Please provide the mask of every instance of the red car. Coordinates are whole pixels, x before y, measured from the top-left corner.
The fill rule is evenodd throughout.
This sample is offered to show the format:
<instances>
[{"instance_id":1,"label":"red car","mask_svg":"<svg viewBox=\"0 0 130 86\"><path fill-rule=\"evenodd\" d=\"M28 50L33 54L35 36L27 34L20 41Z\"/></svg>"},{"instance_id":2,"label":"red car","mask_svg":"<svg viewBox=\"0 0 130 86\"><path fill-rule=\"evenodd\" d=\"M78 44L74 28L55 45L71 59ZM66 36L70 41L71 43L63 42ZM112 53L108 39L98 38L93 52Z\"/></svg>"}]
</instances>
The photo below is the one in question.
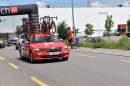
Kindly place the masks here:
<instances>
[{"instance_id":1,"label":"red car","mask_svg":"<svg viewBox=\"0 0 130 86\"><path fill-rule=\"evenodd\" d=\"M24 41L23 45L22 43L20 50L19 48L20 58L21 60L25 58L31 59L30 60L31 62L38 61L46 59L51 59L60 58L64 61L67 61L69 57L70 51L68 48L68 46L64 43L59 40L55 35L51 35L45 34L41 33L43 34L34 34L30 35L30 37L26 40L28 41Z\"/></svg>"}]
</instances>

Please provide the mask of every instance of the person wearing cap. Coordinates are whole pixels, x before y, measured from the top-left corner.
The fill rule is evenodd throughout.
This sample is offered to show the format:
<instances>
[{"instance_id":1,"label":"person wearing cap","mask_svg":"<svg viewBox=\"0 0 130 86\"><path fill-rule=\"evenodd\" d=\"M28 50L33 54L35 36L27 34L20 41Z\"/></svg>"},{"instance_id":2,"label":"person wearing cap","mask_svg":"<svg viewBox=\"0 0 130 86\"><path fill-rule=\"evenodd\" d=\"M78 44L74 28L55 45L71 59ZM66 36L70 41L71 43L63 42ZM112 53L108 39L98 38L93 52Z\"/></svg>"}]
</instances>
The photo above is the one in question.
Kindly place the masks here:
<instances>
[{"instance_id":1,"label":"person wearing cap","mask_svg":"<svg viewBox=\"0 0 130 86\"><path fill-rule=\"evenodd\" d=\"M70 28L69 26L68 29L68 41L72 49L73 47L72 48L73 41L73 33L71 29Z\"/></svg>"}]
</instances>

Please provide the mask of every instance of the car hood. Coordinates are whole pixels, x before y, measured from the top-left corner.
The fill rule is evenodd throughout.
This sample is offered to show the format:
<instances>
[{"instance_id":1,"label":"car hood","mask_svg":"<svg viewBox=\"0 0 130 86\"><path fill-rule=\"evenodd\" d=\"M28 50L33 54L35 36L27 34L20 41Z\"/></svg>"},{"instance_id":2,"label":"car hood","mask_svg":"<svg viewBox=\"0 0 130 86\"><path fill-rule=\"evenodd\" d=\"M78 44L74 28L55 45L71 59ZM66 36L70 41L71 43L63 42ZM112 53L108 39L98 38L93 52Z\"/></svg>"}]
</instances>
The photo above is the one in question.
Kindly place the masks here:
<instances>
[{"instance_id":1,"label":"car hood","mask_svg":"<svg viewBox=\"0 0 130 86\"><path fill-rule=\"evenodd\" d=\"M66 46L66 44L62 42L47 42L45 43L37 43L31 44L31 47L36 48L47 48L58 47L62 47Z\"/></svg>"}]
</instances>

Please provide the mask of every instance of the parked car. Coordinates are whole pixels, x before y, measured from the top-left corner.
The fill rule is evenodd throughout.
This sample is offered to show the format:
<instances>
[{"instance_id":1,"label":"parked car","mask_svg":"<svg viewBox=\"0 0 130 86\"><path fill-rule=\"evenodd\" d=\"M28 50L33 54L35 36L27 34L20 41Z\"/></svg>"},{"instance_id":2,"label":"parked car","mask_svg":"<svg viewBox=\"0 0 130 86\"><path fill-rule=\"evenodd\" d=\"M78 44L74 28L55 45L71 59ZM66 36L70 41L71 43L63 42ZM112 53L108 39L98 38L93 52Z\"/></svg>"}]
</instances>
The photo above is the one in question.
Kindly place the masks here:
<instances>
[{"instance_id":1,"label":"parked car","mask_svg":"<svg viewBox=\"0 0 130 86\"><path fill-rule=\"evenodd\" d=\"M8 40L4 40L4 45L7 46L11 46L11 40L7 39Z\"/></svg>"},{"instance_id":2,"label":"parked car","mask_svg":"<svg viewBox=\"0 0 130 86\"><path fill-rule=\"evenodd\" d=\"M21 44L22 44L23 39L22 38L20 39L16 39L15 43L15 47L17 51L19 49Z\"/></svg>"},{"instance_id":3,"label":"parked car","mask_svg":"<svg viewBox=\"0 0 130 86\"><path fill-rule=\"evenodd\" d=\"M15 40L13 39L11 39L11 44L15 45Z\"/></svg>"},{"instance_id":4,"label":"parked car","mask_svg":"<svg viewBox=\"0 0 130 86\"><path fill-rule=\"evenodd\" d=\"M87 42L100 42L104 41L104 40L98 37L92 37L88 38L84 41Z\"/></svg>"},{"instance_id":5,"label":"parked car","mask_svg":"<svg viewBox=\"0 0 130 86\"><path fill-rule=\"evenodd\" d=\"M0 48L4 48L4 43L2 39L0 39Z\"/></svg>"}]
</instances>

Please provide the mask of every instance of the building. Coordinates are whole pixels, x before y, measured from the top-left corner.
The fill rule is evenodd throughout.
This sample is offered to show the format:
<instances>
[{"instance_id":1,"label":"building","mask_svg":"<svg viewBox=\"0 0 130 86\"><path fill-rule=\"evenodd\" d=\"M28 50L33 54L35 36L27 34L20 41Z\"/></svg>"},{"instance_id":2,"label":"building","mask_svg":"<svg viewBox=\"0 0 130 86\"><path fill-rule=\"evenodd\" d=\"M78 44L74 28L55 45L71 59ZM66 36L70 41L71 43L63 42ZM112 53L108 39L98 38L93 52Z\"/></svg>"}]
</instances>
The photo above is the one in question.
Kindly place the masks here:
<instances>
[{"instance_id":1,"label":"building","mask_svg":"<svg viewBox=\"0 0 130 86\"><path fill-rule=\"evenodd\" d=\"M104 26L106 17L107 15L111 15L113 16L114 26L112 29L113 31L117 29L119 23L120 24L126 24L128 19L129 19L130 11L129 12L130 8L128 7L106 7L98 8L94 7L96 8L74 8L75 25L75 27L81 29L79 30L84 36L85 24L90 23L95 27L92 28L96 31L95 32L92 36L103 36L103 31L105 30ZM56 24L59 24L57 23L65 20L71 28L73 26L72 21L72 9L70 8L40 8L39 10L39 14L41 17L44 16L48 15L51 16L55 16L53 17L57 16L58 17L58 21L57 19ZM6 17L4 16L0 17L9 21L3 22L1 22L0 25L1 26L0 31L6 32L10 32L10 33L14 32L13 29L12 17L8 16ZM26 15L17 15L19 16L14 16L14 26L16 27L17 25L21 25L22 23L21 19L24 17L29 17Z\"/></svg>"}]
</instances>

